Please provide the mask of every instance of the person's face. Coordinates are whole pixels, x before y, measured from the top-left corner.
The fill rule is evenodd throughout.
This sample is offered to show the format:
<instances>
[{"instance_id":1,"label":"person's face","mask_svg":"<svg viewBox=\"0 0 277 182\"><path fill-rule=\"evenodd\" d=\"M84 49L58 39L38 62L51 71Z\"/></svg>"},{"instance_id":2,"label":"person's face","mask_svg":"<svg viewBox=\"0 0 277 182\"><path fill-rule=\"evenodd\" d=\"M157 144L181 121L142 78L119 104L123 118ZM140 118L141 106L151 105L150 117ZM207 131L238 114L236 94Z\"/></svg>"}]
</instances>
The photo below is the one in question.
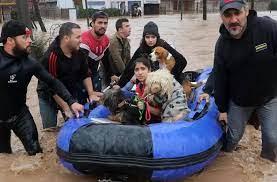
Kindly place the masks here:
<instances>
[{"instance_id":1,"label":"person's face","mask_svg":"<svg viewBox=\"0 0 277 182\"><path fill-rule=\"evenodd\" d=\"M122 24L122 28L119 28L119 32L121 32L124 36L126 39L129 35L130 37L131 31L131 27L129 23L130 22L123 22Z\"/></svg>"},{"instance_id":2,"label":"person's face","mask_svg":"<svg viewBox=\"0 0 277 182\"><path fill-rule=\"evenodd\" d=\"M27 55L31 52L31 45L32 41L30 36L32 35L30 34L23 34L25 35L20 35L10 39L13 39L13 46L12 51L14 55L14 56L18 56Z\"/></svg>"},{"instance_id":3,"label":"person's face","mask_svg":"<svg viewBox=\"0 0 277 182\"><path fill-rule=\"evenodd\" d=\"M67 37L68 41L68 43L67 41L69 47L72 51L76 51L79 50L81 41L81 29L79 28L74 28L72 29L72 33L71 35Z\"/></svg>"},{"instance_id":4,"label":"person's face","mask_svg":"<svg viewBox=\"0 0 277 182\"><path fill-rule=\"evenodd\" d=\"M247 17L249 13L248 9L244 7L243 6L241 10L233 9L227 9L221 16L223 23L226 28L233 38L240 38L246 28L247 24Z\"/></svg>"},{"instance_id":5,"label":"person's face","mask_svg":"<svg viewBox=\"0 0 277 182\"><path fill-rule=\"evenodd\" d=\"M97 18L93 24L93 29L94 33L98 36L103 36L105 33L107 29L108 23L108 19L106 18Z\"/></svg>"},{"instance_id":6,"label":"person's face","mask_svg":"<svg viewBox=\"0 0 277 182\"><path fill-rule=\"evenodd\" d=\"M136 78L137 79L141 82L144 82L145 81L150 70L142 63L136 63L134 71Z\"/></svg>"},{"instance_id":7,"label":"person's face","mask_svg":"<svg viewBox=\"0 0 277 182\"><path fill-rule=\"evenodd\" d=\"M157 37L156 36L151 34L147 34L146 36L145 34L145 41L148 46L151 47L155 46L157 42Z\"/></svg>"}]
</instances>

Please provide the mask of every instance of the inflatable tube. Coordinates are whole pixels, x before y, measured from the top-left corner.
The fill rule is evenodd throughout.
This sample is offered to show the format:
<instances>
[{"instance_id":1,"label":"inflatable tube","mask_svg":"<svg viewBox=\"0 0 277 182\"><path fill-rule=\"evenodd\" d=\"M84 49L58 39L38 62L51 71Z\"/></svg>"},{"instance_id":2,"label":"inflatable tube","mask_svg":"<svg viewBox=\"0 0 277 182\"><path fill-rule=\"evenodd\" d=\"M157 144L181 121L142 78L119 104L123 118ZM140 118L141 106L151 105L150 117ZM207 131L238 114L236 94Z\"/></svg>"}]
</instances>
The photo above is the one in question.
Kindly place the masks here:
<instances>
[{"instance_id":1,"label":"inflatable tube","mask_svg":"<svg viewBox=\"0 0 277 182\"><path fill-rule=\"evenodd\" d=\"M57 140L57 153L63 165L70 170L78 173L100 175L104 174L119 175L132 175L143 176L154 181L173 181L184 178L199 171L212 162L216 157L222 146L222 139L223 131L216 119L218 112L212 97L209 104L201 103L197 110L194 110L196 102L190 104L192 111L188 116L185 121L179 121L171 123L164 123L152 124L147 126L125 125L110 123L103 123L99 124L95 118L106 118L110 112L105 107L101 105L92 110L87 117L77 119L71 118L63 127L60 131ZM196 81L201 81L207 79L211 69L206 69L201 74ZM195 95L198 96L202 91L202 87L195 90Z\"/></svg>"}]
</instances>

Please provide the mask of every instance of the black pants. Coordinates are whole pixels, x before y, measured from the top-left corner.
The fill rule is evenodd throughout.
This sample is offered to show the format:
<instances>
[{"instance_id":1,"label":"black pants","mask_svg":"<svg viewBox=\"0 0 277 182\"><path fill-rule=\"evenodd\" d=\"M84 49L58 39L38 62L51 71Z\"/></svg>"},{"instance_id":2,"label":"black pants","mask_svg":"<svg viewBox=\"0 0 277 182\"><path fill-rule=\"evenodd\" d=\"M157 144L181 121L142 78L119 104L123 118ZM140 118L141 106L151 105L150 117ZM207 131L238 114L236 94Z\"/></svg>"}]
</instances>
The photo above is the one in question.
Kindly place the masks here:
<instances>
[{"instance_id":1,"label":"black pants","mask_svg":"<svg viewBox=\"0 0 277 182\"><path fill-rule=\"evenodd\" d=\"M29 155L36 155L34 154L39 153L43 152L38 141L38 134L37 129L32 116L27 106L24 106L21 110L19 114L5 121L0 121L0 153L12 153L11 145L10 141L11 135L11 131L12 129L15 134L21 141L24 147L28 154Z\"/></svg>"}]
</instances>

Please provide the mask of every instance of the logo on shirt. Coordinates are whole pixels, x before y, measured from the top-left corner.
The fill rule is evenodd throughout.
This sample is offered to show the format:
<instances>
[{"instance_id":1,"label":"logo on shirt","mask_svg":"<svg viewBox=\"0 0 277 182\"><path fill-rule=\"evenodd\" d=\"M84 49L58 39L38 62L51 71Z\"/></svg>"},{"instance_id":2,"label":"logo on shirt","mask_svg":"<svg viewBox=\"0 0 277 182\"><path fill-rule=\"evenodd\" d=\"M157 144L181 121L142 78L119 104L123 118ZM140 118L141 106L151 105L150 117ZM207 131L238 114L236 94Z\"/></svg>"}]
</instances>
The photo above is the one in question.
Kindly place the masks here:
<instances>
[{"instance_id":1,"label":"logo on shirt","mask_svg":"<svg viewBox=\"0 0 277 182\"><path fill-rule=\"evenodd\" d=\"M256 52L259 52L264 50L267 49L267 43L263 43L261 44L260 44L256 46L255 45Z\"/></svg>"},{"instance_id":2,"label":"logo on shirt","mask_svg":"<svg viewBox=\"0 0 277 182\"><path fill-rule=\"evenodd\" d=\"M10 78L8 82L9 83L17 83L16 76L16 74L12 74L11 76L10 74Z\"/></svg>"}]
</instances>

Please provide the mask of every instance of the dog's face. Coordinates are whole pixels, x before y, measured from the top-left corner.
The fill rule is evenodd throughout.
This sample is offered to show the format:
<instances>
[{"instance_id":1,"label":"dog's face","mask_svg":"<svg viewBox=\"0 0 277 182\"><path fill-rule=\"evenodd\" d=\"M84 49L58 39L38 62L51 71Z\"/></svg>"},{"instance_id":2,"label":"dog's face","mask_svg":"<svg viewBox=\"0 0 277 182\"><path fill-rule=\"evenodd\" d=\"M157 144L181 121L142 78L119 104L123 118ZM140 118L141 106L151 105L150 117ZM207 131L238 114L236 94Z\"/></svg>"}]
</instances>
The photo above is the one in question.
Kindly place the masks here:
<instances>
[{"instance_id":1,"label":"dog's face","mask_svg":"<svg viewBox=\"0 0 277 182\"><path fill-rule=\"evenodd\" d=\"M116 113L118 109L118 105L123 101L124 101L124 96L120 88L112 88L108 90L104 93L102 100L104 106L105 106L114 114Z\"/></svg>"},{"instance_id":2,"label":"dog's face","mask_svg":"<svg viewBox=\"0 0 277 182\"><path fill-rule=\"evenodd\" d=\"M162 47L158 46L159 47L154 48L151 54L150 55L152 61L161 61L166 60L168 55L168 51Z\"/></svg>"}]
</instances>

